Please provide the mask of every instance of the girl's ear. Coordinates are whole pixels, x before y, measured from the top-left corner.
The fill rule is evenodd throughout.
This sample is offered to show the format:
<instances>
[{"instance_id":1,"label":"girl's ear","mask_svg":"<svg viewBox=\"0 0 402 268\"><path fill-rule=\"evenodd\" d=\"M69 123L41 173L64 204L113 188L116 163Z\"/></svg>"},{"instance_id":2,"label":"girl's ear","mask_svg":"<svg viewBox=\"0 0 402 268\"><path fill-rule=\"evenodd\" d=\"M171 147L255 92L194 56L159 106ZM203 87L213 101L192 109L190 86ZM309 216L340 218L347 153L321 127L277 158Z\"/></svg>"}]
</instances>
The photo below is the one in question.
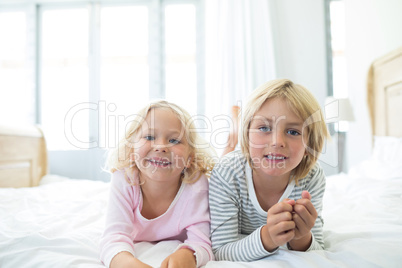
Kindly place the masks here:
<instances>
[{"instance_id":1,"label":"girl's ear","mask_svg":"<svg viewBox=\"0 0 402 268\"><path fill-rule=\"evenodd\" d=\"M186 168L190 168L191 165L194 159L194 154L191 154L188 159L187 161Z\"/></svg>"},{"instance_id":2,"label":"girl's ear","mask_svg":"<svg viewBox=\"0 0 402 268\"><path fill-rule=\"evenodd\" d=\"M135 156L133 152L132 151L129 155L129 161L130 165L129 166L130 168L135 167Z\"/></svg>"}]
</instances>

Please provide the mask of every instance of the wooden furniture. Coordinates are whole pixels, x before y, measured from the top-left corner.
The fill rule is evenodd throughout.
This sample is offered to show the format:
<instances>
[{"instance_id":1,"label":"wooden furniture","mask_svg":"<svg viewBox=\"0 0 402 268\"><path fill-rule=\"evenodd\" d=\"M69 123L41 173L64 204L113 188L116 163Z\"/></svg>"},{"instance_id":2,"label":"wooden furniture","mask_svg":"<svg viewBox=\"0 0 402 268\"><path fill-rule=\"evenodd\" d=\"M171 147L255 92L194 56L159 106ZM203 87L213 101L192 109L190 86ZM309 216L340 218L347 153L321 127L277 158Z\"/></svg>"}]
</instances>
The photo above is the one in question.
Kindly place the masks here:
<instances>
[{"instance_id":1,"label":"wooden furniture","mask_svg":"<svg viewBox=\"0 0 402 268\"><path fill-rule=\"evenodd\" d=\"M34 126L28 127L20 127L0 126L0 187L28 187L37 186L41 178L48 172L46 143L42 132L39 128Z\"/></svg>"},{"instance_id":2,"label":"wooden furniture","mask_svg":"<svg viewBox=\"0 0 402 268\"><path fill-rule=\"evenodd\" d=\"M368 80L368 89L367 96L372 126L373 136L387 136L402 137L402 47L382 57L373 62L369 71Z\"/></svg>"}]
</instances>

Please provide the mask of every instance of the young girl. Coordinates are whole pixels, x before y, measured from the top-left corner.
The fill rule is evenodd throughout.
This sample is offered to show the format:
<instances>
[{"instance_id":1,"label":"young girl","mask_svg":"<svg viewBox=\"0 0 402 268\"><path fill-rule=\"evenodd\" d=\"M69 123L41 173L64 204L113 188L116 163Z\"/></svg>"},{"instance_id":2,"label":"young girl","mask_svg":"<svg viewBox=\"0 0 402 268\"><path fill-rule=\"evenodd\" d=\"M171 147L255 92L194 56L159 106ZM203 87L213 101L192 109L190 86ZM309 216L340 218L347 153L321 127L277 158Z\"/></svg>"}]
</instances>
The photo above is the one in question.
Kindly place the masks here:
<instances>
[{"instance_id":1,"label":"young girl","mask_svg":"<svg viewBox=\"0 0 402 268\"><path fill-rule=\"evenodd\" d=\"M286 245L289 250L305 251L323 249L323 221L321 215L322 203L325 187L325 177L317 161L328 133L319 105L311 93L303 87L285 79L278 79L262 85L251 94L249 101L244 108L239 137L241 150L228 153L214 168L211 176L209 197L211 216L211 233L212 247L216 260L245 261L253 261L275 253L279 246Z\"/></svg>"},{"instance_id":2,"label":"young girl","mask_svg":"<svg viewBox=\"0 0 402 268\"><path fill-rule=\"evenodd\" d=\"M188 113L174 104L164 101L160 101L151 104L141 110L131 124L119 146L110 157L109 162L112 173L111 190L106 221L106 228L101 240L101 259L107 267L152 267L138 260L134 251L134 243L141 241L157 242L164 240L178 240L182 242L175 251L162 262L161 267L198 267L213 259L210 238L210 219L208 203L208 181L206 176L211 172L213 164L210 152L206 149L199 148L200 138L197 133Z\"/></svg>"}]
</instances>

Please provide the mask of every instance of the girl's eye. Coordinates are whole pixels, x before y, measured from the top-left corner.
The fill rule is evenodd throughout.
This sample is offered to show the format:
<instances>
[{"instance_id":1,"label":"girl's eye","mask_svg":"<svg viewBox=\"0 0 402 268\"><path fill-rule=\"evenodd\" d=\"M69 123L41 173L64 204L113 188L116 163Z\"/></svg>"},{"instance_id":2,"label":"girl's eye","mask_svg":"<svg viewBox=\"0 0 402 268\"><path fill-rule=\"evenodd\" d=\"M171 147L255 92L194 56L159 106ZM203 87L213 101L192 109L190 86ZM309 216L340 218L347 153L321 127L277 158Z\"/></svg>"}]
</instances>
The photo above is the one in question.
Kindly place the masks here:
<instances>
[{"instance_id":1,"label":"girl's eye","mask_svg":"<svg viewBox=\"0 0 402 268\"><path fill-rule=\"evenodd\" d=\"M259 130L263 132L267 132L271 131L271 128L267 126L263 126L265 127L260 127Z\"/></svg>"},{"instance_id":2,"label":"girl's eye","mask_svg":"<svg viewBox=\"0 0 402 268\"><path fill-rule=\"evenodd\" d=\"M180 142L180 140L176 139L170 139L169 142L173 144L179 144Z\"/></svg>"},{"instance_id":3,"label":"girl's eye","mask_svg":"<svg viewBox=\"0 0 402 268\"><path fill-rule=\"evenodd\" d=\"M144 137L146 140L150 141L155 140L155 137L150 135L148 135Z\"/></svg>"},{"instance_id":4,"label":"girl's eye","mask_svg":"<svg viewBox=\"0 0 402 268\"><path fill-rule=\"evenodd\" d=\"M287 133L293 136L296 136L301 135L299 131L293 130L288 130Z\"/></svg>"}]
</instances>

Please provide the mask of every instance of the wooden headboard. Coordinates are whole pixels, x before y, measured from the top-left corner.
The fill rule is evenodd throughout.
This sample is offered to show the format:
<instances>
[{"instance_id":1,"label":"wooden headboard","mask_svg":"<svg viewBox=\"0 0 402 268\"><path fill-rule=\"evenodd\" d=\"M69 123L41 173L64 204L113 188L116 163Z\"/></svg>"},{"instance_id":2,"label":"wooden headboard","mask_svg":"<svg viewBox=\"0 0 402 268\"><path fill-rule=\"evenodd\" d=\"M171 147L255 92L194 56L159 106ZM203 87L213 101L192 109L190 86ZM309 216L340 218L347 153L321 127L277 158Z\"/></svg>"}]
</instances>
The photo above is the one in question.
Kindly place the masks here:
<instances>
[{"instance_id":1,"label":"wooden headboard","mask_svg":"<svg viewBox=\"0 0 402 268\"><path fill-rule=\"evenodd\" d=\"M370 68L368 78L368 90L367 95L372 127L373 136L389 136L402 137L402 47L374 61Z\"/></svg>"},{"instance_id":2,"label":"wooden headboard","mask_svg":"<svg viewBox=\"0 0 402 268\"><path fill-rule=\"evenodd\" d=\"M43 133L39 128L34 126L30 127L17 127L1 126L0 124L0 187L28 187L37 186L41 178L48 173L47 154L45 139Z\"/></svg>"}]
</instances>

